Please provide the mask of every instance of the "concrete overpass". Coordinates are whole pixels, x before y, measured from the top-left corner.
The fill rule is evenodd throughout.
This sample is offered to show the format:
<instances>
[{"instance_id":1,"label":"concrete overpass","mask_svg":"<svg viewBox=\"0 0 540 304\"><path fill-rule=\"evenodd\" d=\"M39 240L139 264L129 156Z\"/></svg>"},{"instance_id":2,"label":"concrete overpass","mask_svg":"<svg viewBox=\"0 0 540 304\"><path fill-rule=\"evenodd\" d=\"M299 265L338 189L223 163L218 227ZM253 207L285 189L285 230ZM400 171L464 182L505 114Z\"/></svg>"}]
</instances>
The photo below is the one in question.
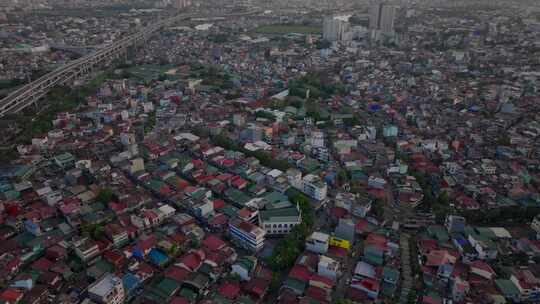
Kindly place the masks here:
<instances>
[{"instance_id":1,"label":"concrete overpass","mask_svg":"<svg viewBox=\"0 0 540 304\"><path fill-rule=\"evenodd\" d=\"M51 44L49 46L51 50L57 50L74 53L74 54L82 56L87 55L93 51L94 51L101 48L105 46L103 45L93 45L73 46L61 44Z\"/></svg>"},{"instance_id":2,"label":"concrete overpass","mask_svg":"<svg viewBox=\"0 0 540 304\"><path fill-rule=\"evenodd\" d=\"M70 82L88 73L95 67L104 62L121 56L127 52L128 47L140 44L147 40L156 31L163 27L169 26L179 21L186 20L196 17L209 17L207 16L196 16L192 14L182 14L155 23L136 33L121 39L98 50L88 55L72 61L61 67L43 76L32 82L17 89L0 101L0 117L10 114L17 113L29 106L36 103L41 98L47 94L51 88ZM242 13L225 15L225 17L233 17L249 15L256 13L255 11Z\"/></svg>"}]
</instances>

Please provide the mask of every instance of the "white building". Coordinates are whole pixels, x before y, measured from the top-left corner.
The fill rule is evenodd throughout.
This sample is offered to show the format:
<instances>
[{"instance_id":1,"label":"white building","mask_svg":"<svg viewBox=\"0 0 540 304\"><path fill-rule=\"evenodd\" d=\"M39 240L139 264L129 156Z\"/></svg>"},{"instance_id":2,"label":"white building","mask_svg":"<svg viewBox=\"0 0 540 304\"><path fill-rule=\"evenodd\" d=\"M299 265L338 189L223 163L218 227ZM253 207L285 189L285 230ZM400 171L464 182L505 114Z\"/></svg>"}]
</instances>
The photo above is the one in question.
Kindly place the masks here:
<instances>
[{"instance_id":1,"label":"white building","mask_svg":"<svg viewBox=\"0 0 540 304\"><path fill-rule=\"evenodd\" d=\"M92 284L88 289L88 297L92 300L98 303L105 304L122 304L125 298L125 294L123 284L121 279L109 273L104 276L99 280Z\"/></svg>"},{"instance_id":2,"label":"white building","mask_svg":"<svg viewBox=\"0 0 540 304\"><path fill-rule=\"evenodd\" d=\"M237 218L233 218L229 223L229 233L233 241L238 245L248 250L256 252L263 249L266 232L261 228L249 222L243 221Z\"/></svg>"},{"instance_id":3,"label":"white building","mask_svg":"<svg viewBox=\"0 0 540 304\"><path fill-rule=\"evenodd\" d=\"M540 239L540 214L539 214L534 217L532 222L531 224L531 228L535 231L537 235L536 238L539 239Z\"/></svg>"},{"instance_id":4,"label":"white building","mask_svg":"<svg viewBox=\"0 0 540 304\"><path fill-rule=\"evenodd\" d=\"M329 240L330 236L327 234L320 232L315 231L306 240L306 249L313 252L323 254L327 252L328 250L329 244Z\"/></svg>"},{"instance_id":5,"label":"white building","mask_svg":"<svg viewBox=\"0 0 540 304\"><path fill-rule=\"evenodd\" d=\"M323 21L323 39L331 42L340 41L344 40L345 34L348 30L349 26L348 22L331 17L326 17Z\"/></svg>"},{"instance_id":6,"label":"white building","mask_svg":"<svg viewBox=\"0 0 540 304\"><path fill-rule=\"evenodd\" d=\"M488 239L482 238L477 235L469 234L468 240L471 245L476 251L478 254L479 259L486 260L493 260L497 258L498 253L496 244L492 241Z\"/></svg>"},{"instance_id":7,"label":"white building","mask_svg":"<svg viewBox=\"0 0 540 304\"><path fill-rule=\"evenodd\" d=\"M320 177L312 174L309 174L304 177L302 181L303 183L302 188L304 193L314 199L319 200L317 201L325 200L327 196L327 184L322 181Z\"/></svg>"},{"instance_id":8,"label":"white building","mask_svg":"<svg viewBox=\"0 0 540 304\"><path fill-rule=\"evenodd\" d=\"M75 241L73 245L74 245L74 251L77 256L84 262L87 262L98 256L100 253L99 248L96 242L87 238L83 238L83 239Z\"/></svg>"},{"instance_id":9,"label":"white building","mask_svg":"<svg viewBox=\"0 0 540 304\"><path fill-rule=\"evenodd\" d=\"M482 159L481 167L484 174L488 175L492 175L496 173L497 166L496 168L495 162L490 159Z\"/></svg>"},{"instance_id":10,"label":"white building","mask_svg":"<svg viewBox=\"0 0 540 304\"><path fill-rule=\"evenodd\" d=\"M134 133L121 133L120 136L121 143L126 146L134 144L136 144L136 138Z\"/></svg>"},{"instance_id":11,"label":"white building","mask_svg":"<svg viewBox=\"0 0 540 304\"><path fill-rule=\"evenodd\" d=\"M239 258L231 267L231 274L235 274L239 276L241 280L246 281L250 281L251 279L251 274L255 269L257 265L257 258L253 256L246 256Z\"/></svg>"},{"instance_id":12,"label":"white building","mask_svg":"<svg viewBox=\"0 0 540 304\"><path fill-rule=\"evenodd\" d=\"M302 190L303 187L302 182L302 174L300 170L291 168L292 169L288 169L286 173L287 175L287 179L290 185L295 188L301 190Z\"/></svg>"},{"instance_id":13,"label":"white building","mask_svg":"<svg viewBox=\"0 0 540 304\"><path fill-rule=\"evenodd\" d=\"M369 10L369 28L372 34L372 38L377 40L383 35L393 35L394 31L395 7L390 5L384 4L381 3L370 7Z\"/></svg>"},{"instance_id":14,"label":"white building","mask_svg":"<svg viewBox=\"0 0 540 304\"><path fill-rule=\"evenodd\" d=\"M263 228L267 234L278 235L286 234L290 233L293 228L301 223L301 213L297 205L294 207L265 210L259 212L259 226Z\"/></svg>"},{"instance_id":15,"label":"white building","mask_svg":"<svg viewBox=\"0 0 540 304\"><path fill-rule=\"evenodd\" d=\"M374 188L378 189L382 189L385 187L386 183L386 182L383 178L372 176L370 176L368 180L368 186Z\"/></svg>"},{"instance_id":16,"label":"white building","mask_svg":"<svg viewBox=\"0 0 540 304\"><path fill-rule=\"evenodd\" d=\"M240 113L235 113L237 114L233 114L233 124L238 127L241 127L245 125L246 121L244 114Z\"/></svg>"},{"instance_id":17,"label":"white building","mask_svg":"<svg viewBox=\"0 0 540 304\"><path fill-rule=\"evenodd\" d=\"M311 145L316 148L321 148L325 146L324 139L324 133L320 131L313 131L311 134L310 141Z\"/></svg>"},{"instance_id":18,"label":"white building","mask_svg":"<svg viewBox=\"0 0 540 304\"><path fill-rule=\"evenodd\" d=\"M144 160L141 158L137 158L130 160L130 164L129 169L131 174L136 173L134 172L144 171Z\"/></svg>"},{"instance_id":19,"label":"white building","mask_svg":"<svg viewBox=\"0 0 540 304\"><path fill-rule=\"evenodd\" d=\"M539 214L535 216L531 224L531 228L538 234L540 234L540 214Z\"/></svg>"},{"instance_id":20,"label":"white building","mask_svg":"<svg viewBox=\"0 0 540 304\"><path fill-rule=\"evenodd\" d=\"M319 259L318 267L317 270L319 275L324 276L331 279L335 281L339 275L340 271L340 266L339 262L329 257L322 255L321 255Z\"/></svg>"},{"instance_id":21,"label":"white building","mask_svg":"<svg viewBox=\"0 0 540 304\"><path fill-rule=\"evenodd\" d=\"M159 211L165 219L172 217L175 214L176 210L176 209L167 204L165 204L157 209L159 210Z\"/></svg>"}]
</instances>

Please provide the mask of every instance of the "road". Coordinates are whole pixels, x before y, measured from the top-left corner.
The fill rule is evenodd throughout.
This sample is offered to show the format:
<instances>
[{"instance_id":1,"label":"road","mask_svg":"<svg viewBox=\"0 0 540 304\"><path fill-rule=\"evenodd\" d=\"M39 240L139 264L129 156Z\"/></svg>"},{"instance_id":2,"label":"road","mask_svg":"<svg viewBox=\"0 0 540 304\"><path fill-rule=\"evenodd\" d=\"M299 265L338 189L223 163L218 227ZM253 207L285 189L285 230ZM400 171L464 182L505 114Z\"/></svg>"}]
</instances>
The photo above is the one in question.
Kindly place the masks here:
<instances>
[{"instance_id":1,"label":"road","mask_svg":"<svg viewBox=\"0 0 540 304\"><path fill-rule=\"evenodd\" d=\"M409 246L410 237L407 233L402 233L400 237L401 261L402 266L401 273L401 290L400 299L399 303L404 304L408 303L408 297L412 287L413 287L413 276L411 267L410 244Z\"/></svg>"}]
</instances>

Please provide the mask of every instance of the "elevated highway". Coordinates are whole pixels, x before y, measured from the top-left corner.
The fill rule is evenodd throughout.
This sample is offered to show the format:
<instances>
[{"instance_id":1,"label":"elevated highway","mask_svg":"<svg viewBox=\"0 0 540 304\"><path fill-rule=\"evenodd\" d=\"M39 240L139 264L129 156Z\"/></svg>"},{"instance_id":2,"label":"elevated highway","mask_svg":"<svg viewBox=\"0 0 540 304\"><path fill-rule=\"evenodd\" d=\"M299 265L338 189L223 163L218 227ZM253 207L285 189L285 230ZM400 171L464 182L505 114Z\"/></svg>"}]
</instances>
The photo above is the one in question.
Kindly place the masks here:
<instances>
[{"instance_id":1,"label":"elevated highway","mask_svg":"<svg viewBox=\"0 0 540 304\"><path fill-rule=\"evenodd\" d=\"M129 47L144 43L153 33L160 29L171 25L177 22L194 18L215 17L237 17L258 13L255 11L234 14L227 14L219 16L205 16L190 14L182 14L153 23L137 33L128 36L103 47L90 54L75 60L71 61L63 66L17 89L1 100L0 101L0 117L10 114L14 114L37 102L37 101L48 93L50 89L56 86L68 83L88 73L95 67L102 63L121 56L126 53Z\"/></svg>"}]
</instances>

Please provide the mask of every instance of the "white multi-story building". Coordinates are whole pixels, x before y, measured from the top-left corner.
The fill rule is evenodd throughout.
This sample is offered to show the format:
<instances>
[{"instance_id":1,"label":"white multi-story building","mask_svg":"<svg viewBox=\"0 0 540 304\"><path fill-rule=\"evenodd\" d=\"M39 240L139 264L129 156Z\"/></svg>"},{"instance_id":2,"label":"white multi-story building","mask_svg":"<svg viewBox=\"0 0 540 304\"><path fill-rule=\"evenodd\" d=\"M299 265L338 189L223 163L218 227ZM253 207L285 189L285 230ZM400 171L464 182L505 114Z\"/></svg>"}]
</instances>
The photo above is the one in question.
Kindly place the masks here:
<instances>
[{"instance_id":1,"label":"white multi-story building","mask_svg":"<svg viewBox=\"0 0 540 304\"><path fill-rule=\"evenodd\" d=\"M303 185L302 184L302 174L300 170L291 168L292 169L288 169L286 173L289 184L293 187L297 189L302 190Z\"/></svg>"},{"instance_id":2,"label":"white multi-story building","mask_svg":"<svg viewBox=\"0 0 540 304\"><path fill-rule=\"evenodd\" d=\"M84 262L87 262L98 256L100 252L97 243L87 238L85 238L78 240L74 241L73 246L74 244L74 251L77 256Z\"/></svg>"},{"instance_id":3,"label":"white multi-story building","mask_svg":"<svg viewBox=\"0 0 540 304\"><path fill-rule=\"evenodd\" d=\"M494 161L490 159L482 159L481 167L484 174L488 175L492 175L496 173L496 170L497 168Z\"/></svg>"},{"instance_id":4,"label":"white multi-story building","mask_svg":"<svg viewBox=\"0 0 540 304\"><path fill-rule=\"evenodd\" d=\"M325 200L327 196L327 184L322 181L320 177L312 174L307 174L302 180L303 183L302 188L304 193L314 199L319 200L317 201Z\"/></svg>"},{"instance_id":5,"label":"white multi-story building","mask_svg":"<svg viewBox=\"0 0 540 304\"><path fill-rule=\"evenodd\" d=\"M266 232L261 228L249 222L243 221L238 218L233 218L229 223L229 233L234 242L238 245L248 250L256 252L263 248Z\"/></svg>"},{"instance_id":6,"label":"white multi-story building","mask_svg":"<svg viewBox=\"0 0 540 304\"><path fill-rule=\"evenodd\" d=\"M345 34L349 28L349 24L348 22L331 17L326 17L323 21L323 39L332 42L336 41L340 41L344 39L346 35Z\"/></svg>"},{"instance_id":7,"label":"white multi-story building","mask_svg":"<svg viewBox=\"0 0 540 304\"><path fill-rule=\"evenodd\" d=\"M321 148L325 146L324 139L324 133L320 131L313 131L311 134L310 141L312 146L317 148Z\"/></svg>"},{"instance_id":8,"label":"white multi-story building","mask_svg":"<svg viewBox=\"0 0 540 304\"><path fill-rule=\"evenodd\" d=\"M372 34L372 38L378 39L382 35L380 34L390 35L394 34L395 7L390 5L384 4L377 4L369 8L369 28Z\"/></svg>"},{"instance_id":9,"label":"white multi-story building","mask_svg":"<svg viewBox=\"0 0 540 304\"><path fill-rule=\"evenodd\" d=\"M92 300L98 303L105 304L122 304L125 298L125 293L122 281L121 279L109 273L109 274L104 275L101 279L97 281L88 288L88 297Z\"/></svg>"},{"instance_id":10,"label":"white multi-story building","mask_svg":"<svg viewBox=\"0 0 540 304\"><path fill-rule=\"evenodd\" d=\"M290 233L293 228L301 223L301 213L297 205L294 207L266 210L259 212L259 225L265 230L266 234L279 235L286 234Z\"/></svg>"}]
</instances>

